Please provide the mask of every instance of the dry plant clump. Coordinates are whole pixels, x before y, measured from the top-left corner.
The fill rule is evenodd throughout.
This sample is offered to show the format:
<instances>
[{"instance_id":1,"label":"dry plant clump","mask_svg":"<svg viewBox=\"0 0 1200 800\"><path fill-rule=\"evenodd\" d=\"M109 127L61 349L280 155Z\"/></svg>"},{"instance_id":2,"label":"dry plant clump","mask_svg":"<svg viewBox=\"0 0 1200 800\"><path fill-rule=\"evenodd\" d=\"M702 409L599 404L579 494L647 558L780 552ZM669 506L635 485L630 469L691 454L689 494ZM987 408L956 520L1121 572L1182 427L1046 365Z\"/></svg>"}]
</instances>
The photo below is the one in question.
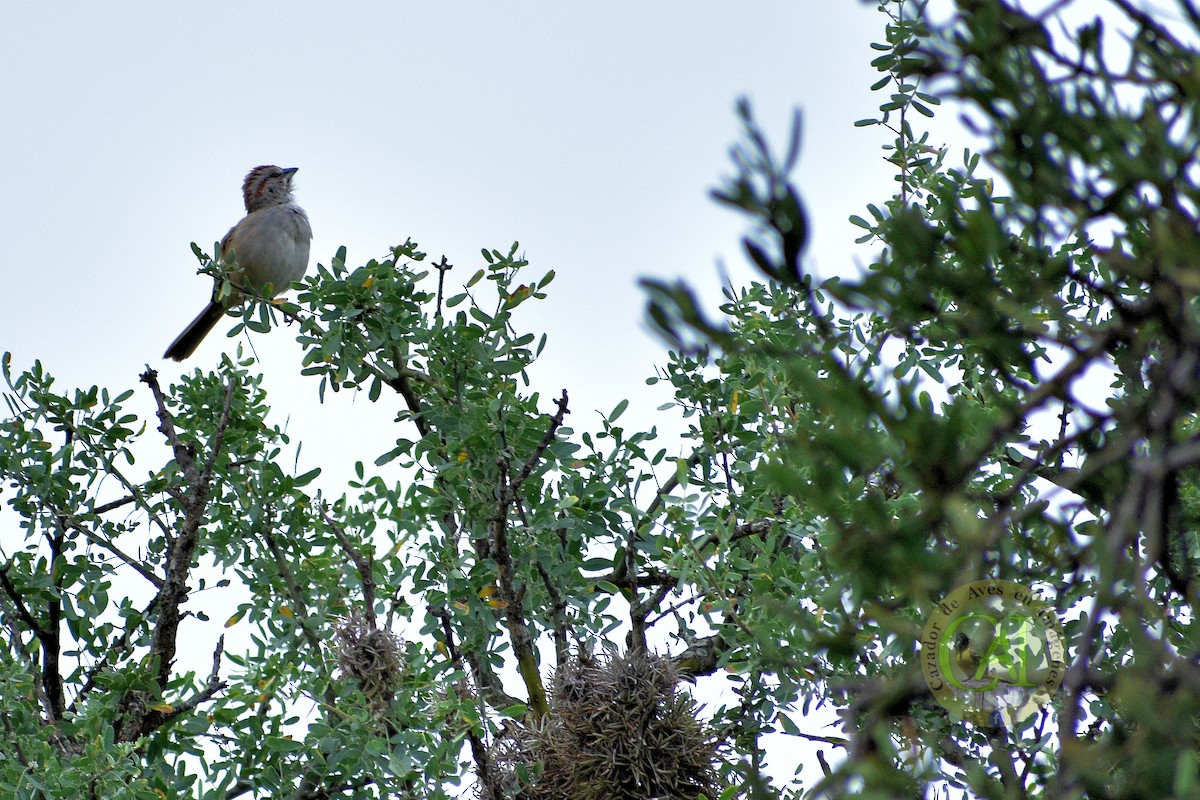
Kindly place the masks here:
<instances>
[{"instance_id":1,"label":"dry plant clump","mask_svg":"<svg viewBox=\"0 0 1200 800\"><path fill-rule=\"evenodd\" d=\"M550 714L539 723L510 726L493 748L494 763L499 769L504 793L525 800L648 800L658 798L693 800L702 794L715 799L721 790L717 777L720 746L714 733L697 718L697 706L688 694L677 691L677 680L668 661L651 655L633 655L608 658L578 657L561 666L554 677Z\"/></svg>"},{"instance_id":2,"label":"dry plant clump","mask_svg":"<svg viewBox=\"0 0 1200 800\"><path fill-rule=\"evenodd\" d=\"M383 712L389 707L402 678L403 664L401 640L389 631L382 630L360 615L352 615L337 626L338 655L339 664L344 674L355 679L367 700L376 711Z\"/></svg>"}]
</instances>

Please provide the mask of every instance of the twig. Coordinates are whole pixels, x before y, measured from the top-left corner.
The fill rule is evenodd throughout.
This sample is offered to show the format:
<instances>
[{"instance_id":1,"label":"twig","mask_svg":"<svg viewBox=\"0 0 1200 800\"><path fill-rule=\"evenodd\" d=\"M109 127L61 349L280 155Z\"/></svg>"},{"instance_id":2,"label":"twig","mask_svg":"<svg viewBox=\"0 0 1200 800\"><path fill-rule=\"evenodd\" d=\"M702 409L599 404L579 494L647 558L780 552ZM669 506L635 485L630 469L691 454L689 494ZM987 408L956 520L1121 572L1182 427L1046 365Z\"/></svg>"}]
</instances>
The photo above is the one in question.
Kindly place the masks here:
<instances>
[{"instance_id":1,"label":"twig","mask_svg":"<svg viewBox=\"0 0 1200 800\"><path fill-rule=\"evenodd\" d=\"M91 543L111 553L126 565L134 570L158 589L163 589L164 581L139 560L125 553L112 542L101 537L84 527L72 518L64 516L63 521L66 526L82 535Z\"/></svg>"},{"instance_id":2,"label":"twig","mask_svg":"<svg viewBox=\"0 0 1200 800\"><path fill-rule=\"evenodd\" d=\"M438 263L431 265L439 272L437 295L435 311L435 318L441 319L442 315L445 273L454 267L447 262L445 255L443 255Z\"/></svg>"},{"instance_id":3,"label":"twig","mask_svg":"<svg viewBox=\"0 0 1200 800\"><path fill-rule=\"evenodd\" d=\"M560 398L554 401L558 409L553 417L542 439L529 457L520 471L510 485L510 491L515 495L516 491L530 475L544 454L546 449L555 439L558 430L563 423L565 415L569 413L568 406L568 393L564 388Z\"/></svg>"},{"instance_id":4,"label":"twig","mask_svg":"<svg viewBox=\"0 0 1200 800\"><path fill-rule=\"evenodd\" d=\"M361 552L353 546L339 525L330 517L327 504L322 504L321 513L342 548L349 555L359 574L363 592L363 604L366 616L372 629L376 628L375 602L376 596L376 585L373 574L373 557L363 557Z\"/></svg>"}]
</instances>

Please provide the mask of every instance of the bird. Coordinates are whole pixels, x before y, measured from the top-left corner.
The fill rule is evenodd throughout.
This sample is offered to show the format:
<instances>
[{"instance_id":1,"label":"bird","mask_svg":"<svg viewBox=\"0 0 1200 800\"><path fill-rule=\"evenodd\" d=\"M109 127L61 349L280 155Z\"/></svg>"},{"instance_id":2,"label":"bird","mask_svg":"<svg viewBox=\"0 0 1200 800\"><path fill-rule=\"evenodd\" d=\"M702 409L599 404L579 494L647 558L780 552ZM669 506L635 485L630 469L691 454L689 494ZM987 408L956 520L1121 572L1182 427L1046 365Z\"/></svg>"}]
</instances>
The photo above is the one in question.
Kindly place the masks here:
<instances>
[{"instance_id":1,"label":"bird","mask_svg":"<svg viewBox=\"0 0 1200 800\"><path fill-rule=\"evenodd\" d=\"M293 201L292 180L298 168L283 168L273 165L254 167L244 178L243 193L246 214L220 241L219 254L231 267L230 276L235 286L242 286L268 299L304 276L308 267L312 230L306 213ZM240 302L245 296L237 290L223 298L218 296L219 283L208 305L167 348L163 358L180 361L188 358L225 313L226 308Z\"/></svg>"}]
</instances>

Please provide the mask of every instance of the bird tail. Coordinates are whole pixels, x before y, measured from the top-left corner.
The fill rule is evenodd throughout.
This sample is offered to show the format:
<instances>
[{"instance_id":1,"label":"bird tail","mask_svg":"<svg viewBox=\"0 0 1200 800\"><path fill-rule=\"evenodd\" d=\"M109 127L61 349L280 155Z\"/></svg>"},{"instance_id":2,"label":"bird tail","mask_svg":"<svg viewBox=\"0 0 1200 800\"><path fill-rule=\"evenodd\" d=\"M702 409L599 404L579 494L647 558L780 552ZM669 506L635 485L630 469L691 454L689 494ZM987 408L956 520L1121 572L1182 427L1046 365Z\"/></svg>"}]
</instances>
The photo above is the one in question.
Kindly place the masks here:
<instances>
[{"instance_id":1,"label":"bird tail","mask_svg":"<svg viewBox=\"0 0 1200 800\"><path fill-rule=\"evenodd\" d=\"M178 361L182 361L192 355L201 342L219 321L226 311L223 305L212 300L208 305L173 342L164 354L164 358Z\"/></svg>"}]
</instances>

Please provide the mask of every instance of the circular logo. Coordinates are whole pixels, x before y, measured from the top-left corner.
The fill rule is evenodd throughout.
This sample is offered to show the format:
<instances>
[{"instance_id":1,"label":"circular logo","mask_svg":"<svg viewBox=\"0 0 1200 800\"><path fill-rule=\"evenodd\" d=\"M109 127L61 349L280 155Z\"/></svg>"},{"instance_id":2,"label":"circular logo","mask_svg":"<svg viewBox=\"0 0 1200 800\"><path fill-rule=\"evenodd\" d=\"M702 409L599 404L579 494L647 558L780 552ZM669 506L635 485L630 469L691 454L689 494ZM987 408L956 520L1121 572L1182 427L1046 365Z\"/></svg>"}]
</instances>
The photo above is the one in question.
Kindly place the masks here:
<instances>
[{"instance_id":1,"label":"circular logo","mask_svg":"<svg viewBox=\"0 0 1200 800\"><path fill-rule=\"evenodd\" d=\"M925 679L936 700L958 718L982 726L1016 728L1045 704L1060 685L1065 671L1064 637L1054 609L1038 599L1033 591L1009 580L984 580L961 586L945 597L928 620L922 637L920 656Z\"/></svg>"}]
</instances>

